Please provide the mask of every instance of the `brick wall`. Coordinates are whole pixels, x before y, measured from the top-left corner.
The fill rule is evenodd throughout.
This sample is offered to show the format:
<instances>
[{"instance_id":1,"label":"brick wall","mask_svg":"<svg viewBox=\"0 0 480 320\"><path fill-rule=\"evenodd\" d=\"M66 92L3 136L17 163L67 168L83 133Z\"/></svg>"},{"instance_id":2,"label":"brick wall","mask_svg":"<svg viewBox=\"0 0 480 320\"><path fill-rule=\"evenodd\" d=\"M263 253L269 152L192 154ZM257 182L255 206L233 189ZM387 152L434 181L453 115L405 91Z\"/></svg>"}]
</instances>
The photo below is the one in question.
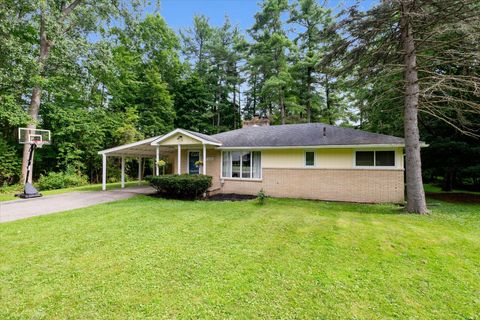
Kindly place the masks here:
<instances>
[{"instance_id":1,"label":"brick wall","mask_svg":"<svg viewBox=\"0 0 480 320\"><path fill-rule=\"evenodd\" d=\"M404 170L336 169L301 169L263 168L263 181L229 180L225 179L221 191L223 193L256 194L262 187L269 196L280 197L313 199L339 201L377 203L385 202L400 203L404 201Z\"/></svg>"}]
</instances>

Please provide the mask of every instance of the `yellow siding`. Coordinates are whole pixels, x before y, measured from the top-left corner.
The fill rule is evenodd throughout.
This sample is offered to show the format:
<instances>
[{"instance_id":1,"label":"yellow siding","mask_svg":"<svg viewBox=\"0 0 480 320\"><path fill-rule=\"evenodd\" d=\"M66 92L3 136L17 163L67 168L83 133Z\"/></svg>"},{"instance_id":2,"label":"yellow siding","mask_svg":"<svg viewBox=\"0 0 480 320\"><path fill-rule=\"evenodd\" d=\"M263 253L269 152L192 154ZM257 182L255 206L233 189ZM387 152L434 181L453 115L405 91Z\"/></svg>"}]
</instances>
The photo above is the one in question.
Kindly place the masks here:
<instances>
[{"instance_id":1,"label":"yellow siding","mask_svg":"<svg viewBox=\"0 0 480 320\"><path fill-rule=\"evenodd\" d=\"M161 142L160 145L179 145L177 144L186 145L201 145L201 141L192 138L180 133L178 133ZM178 140L178 138L181 134L183 140Z\"/></svg>"},{"instance_id":2,"label":"yellow siding","mask_svg":"<svg viewBox=\"0 0 480 320\"><path fill-rule=\"evenodd\" d=\"M315 168L342 169L354 168L354 152L361 149L345 148L339 148L335 149L289 149L267 150L262 150L262 168L305 168L304 163L304 151L315 151ZM403 169L403 148L395 148L396 156L396 169ZM367 150L393 150L390 148L373 148Z\"/></svg>"}]
</instances>

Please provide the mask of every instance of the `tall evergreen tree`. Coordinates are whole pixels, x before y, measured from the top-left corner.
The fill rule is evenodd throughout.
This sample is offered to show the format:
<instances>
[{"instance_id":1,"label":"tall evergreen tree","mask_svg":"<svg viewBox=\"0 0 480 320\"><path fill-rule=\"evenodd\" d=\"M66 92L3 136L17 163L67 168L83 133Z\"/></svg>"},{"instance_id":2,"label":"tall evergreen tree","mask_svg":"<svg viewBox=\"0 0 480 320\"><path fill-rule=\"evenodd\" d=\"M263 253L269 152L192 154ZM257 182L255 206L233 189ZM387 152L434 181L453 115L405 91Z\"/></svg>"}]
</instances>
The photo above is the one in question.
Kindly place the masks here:
<instances>
[{"instance_id":1,"label":"tall evergreen tree","mask_svg":"<svg viewBox=\"0 0 480 320\"><path fill-rule=\"evenodd\" d=\"M341 25L346 39L335 54L346 51L350 69L358 72L358 79L378 82L384 79L402 79L393 86L398 89L397 94L403 95L403 121L406 155L407 207L408 212L427 213L422 180L418 118L419 110L432 114L452 124L451 118L445 116L445 107L453 108L459 112L463 110L476 113L480 111L480 105L463 94L467 88L474 88L479 82L478 75L469 72L471 66L479 64L475 54L478 49L478 41L473 41L478 35L480 8L477 1L463 0L444 1L438 0L399 0L382 2L366 12L360 12L356 6L351 7ZM428 55L431 49L445 46L453 41L457 46L441 61ZM437 65L448 62L465 69L465 73L460 75L442 72ZM437 64L436 68L430 68L433 64Z\"/></svg>"},{"instance_id":2,"label":"tall evergreen tree","mask_svg":"<svg viewBox=\"0 0 480 320\"><path fill-rule=\"evenodd\" d=\"M274 116L274 111L278 110L280 121L282 124L286 124L287 112L286 107L291 101L289 93L291 87L292 79L288 64L288 55L289 51L292 47L292 43L288 36L284 27L285 23L282 19L282 14L288 10L288 0L264 0L261 5L261 11L255 15L255 22L249 32L254 41L251 47L249 55L249 62L251 65L251 73L258 77L259 83L255 93L259 98L258 106L265 114L267 111L270 116Z\"/></svg>"}]
</instances>

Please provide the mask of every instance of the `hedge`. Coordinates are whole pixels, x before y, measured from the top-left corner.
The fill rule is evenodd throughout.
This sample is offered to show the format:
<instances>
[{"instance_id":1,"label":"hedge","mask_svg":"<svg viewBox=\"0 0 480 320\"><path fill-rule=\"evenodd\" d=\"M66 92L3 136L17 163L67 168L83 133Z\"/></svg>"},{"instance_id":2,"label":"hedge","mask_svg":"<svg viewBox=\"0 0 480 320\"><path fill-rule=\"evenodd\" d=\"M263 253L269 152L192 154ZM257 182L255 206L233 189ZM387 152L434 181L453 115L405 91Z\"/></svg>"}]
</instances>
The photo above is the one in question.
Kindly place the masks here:
<instances>
[{"instance_id":1,"label":"hedge","mask_svg":"<svg viewBox=\"0 0 480 320\"><path fill-rule=\"evenodd\" d=\"M212 184L212 177L205 175L192 175L186 174L178 175L173 175L149 176L145 178L153 187L157 189L158 193L164 196L168 197L186 199L195 199L201 197Z\"/></svg>"}]
</instances>

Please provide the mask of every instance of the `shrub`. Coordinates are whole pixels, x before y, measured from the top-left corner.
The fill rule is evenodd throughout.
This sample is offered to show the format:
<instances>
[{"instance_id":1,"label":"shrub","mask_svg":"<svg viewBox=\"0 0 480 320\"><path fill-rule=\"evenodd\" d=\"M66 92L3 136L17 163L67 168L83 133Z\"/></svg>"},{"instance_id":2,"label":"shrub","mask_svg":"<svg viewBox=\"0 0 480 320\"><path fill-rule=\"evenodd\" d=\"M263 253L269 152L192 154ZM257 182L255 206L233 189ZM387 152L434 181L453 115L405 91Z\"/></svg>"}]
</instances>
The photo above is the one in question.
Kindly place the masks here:
<instances>
[{"instance_id":1,"label":"shrub","mask_svg":"<svg viewBox=\"0 0 480 320\"><path fill-rule=\"evenodd\" d=\"M16 149L11 145L10 145L0 137L0 185L8 184L9 185L19 180L21 169L21 159L17 155Z\"/></svg>"},{"instance_id":2,"label":"shrub","mask_svg":"<svg viewBox=\"0 0 480 320\"><path fill-rule=\"evenodd\" d=\"M257 194L257 198L258 202L260 205L264 205L266 201L267 197L267 195L263 189L261 189Z\"/></svg>"},{"instance_id":3,"label":"shrub","mask_svg":"<svg viewBox=\"0 0 480 320\"><path fill-rule=\"evenodd\" d=\"M160 194L168 197L186 199L195 199L203 195L212 184L212 177L204 175L193 175L184 174L180 175L173 175L151 176L146 177L146 179Z\"/></svg>"},{"instance_id":4,"label":"shrub","mask_svg":"<svg viewBox=\"0 0 480 320\"><path fill-rule=\"evenodd\" d=\"M58 189L72 187L80 186L88 184L88 180L86 176L77 173L71 170L67 170L66 172L50 172L46 175L41 175L37 182L37 185L40 190L45 190Z\"/></svg>"}]
</instances>

